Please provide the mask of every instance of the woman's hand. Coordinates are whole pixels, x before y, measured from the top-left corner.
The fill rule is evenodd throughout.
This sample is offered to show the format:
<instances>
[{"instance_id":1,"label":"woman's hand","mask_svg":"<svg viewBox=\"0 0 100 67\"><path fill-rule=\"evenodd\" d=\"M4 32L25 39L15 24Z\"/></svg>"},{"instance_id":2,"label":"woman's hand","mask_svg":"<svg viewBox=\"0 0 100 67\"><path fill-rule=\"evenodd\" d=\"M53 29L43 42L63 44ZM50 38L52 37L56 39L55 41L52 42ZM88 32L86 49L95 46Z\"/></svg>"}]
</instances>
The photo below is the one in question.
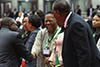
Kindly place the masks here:
<instances>
[{"instance_id":1,"label":"woman's hand","mask_svg":"<svg viewBox=\"0 0 100 67\"><path fill-rule=\"evenodd\" d=\"M54 63L51 61L50 60L49 65L50 67L54 67Z\"/></svg>"},{"instance_id":2,"label":"woman's hand","mask_svg":"<svg viewBox=\"0 0 100 67\"><path fill-rule=\"evenodd\" d=\"M45 64L48 64L49 62L49 57L44 57L45 59L44 60Z\"/></svg>"}]
</instances>

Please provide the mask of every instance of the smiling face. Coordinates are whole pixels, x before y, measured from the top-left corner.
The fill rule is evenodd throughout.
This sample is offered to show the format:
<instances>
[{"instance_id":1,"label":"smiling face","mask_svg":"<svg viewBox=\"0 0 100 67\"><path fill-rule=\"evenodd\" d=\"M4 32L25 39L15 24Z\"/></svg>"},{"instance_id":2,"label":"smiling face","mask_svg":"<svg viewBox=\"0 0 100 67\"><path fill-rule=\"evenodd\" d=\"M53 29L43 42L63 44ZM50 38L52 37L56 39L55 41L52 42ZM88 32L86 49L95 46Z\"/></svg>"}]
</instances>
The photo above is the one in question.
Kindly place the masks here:
<instances>
[{"instance_id":1,"label":"smiling face","mask_svg":"<svg viewBox=\"0 0 100 67\"><path fill-rule=\"evenodd\" d=\"M25 17L22 24L23 24L23 26L24 30L28 30L26 24L28 20L28 17Z\"/></svg>"},{"instance_id":2,"label":"smiling face","mask_svg":"<svg viewBox=\"0 0 100 67\"><path fill-rule=\"evenodd\" d=\"M93 27L97 28L100 27L100 19L96 14L93 18L92 25L93 23Z\"/></svg>"},{"instance_id":3,"label":"smiling face","mask_svg":"<svg viewBox=\"0 0 100 67\"><path fill-rule=\"evenodd\" d=\"M57 24L55 19L53 15L54 14L46 14L45 17L45 25L47 29L49 32L49 33L53 34L57 27Z\"/></svg>"}]
</instances>

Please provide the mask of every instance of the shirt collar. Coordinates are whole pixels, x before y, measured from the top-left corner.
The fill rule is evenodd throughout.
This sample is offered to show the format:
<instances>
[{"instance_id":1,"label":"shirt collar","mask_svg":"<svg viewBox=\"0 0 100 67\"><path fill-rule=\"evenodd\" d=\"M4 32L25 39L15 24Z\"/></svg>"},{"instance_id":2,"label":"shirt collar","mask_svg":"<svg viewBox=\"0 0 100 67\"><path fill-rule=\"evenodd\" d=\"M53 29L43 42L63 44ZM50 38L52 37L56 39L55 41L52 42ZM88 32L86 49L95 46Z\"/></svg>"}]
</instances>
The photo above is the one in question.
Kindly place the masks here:
<instances>
[{"instance_id":1,"label":"shirt collar","mask_svg":"<svg viewBox=\"0 0 100 67\"><path fill-rule=\"evenodd\" d=\"M64 28L66 28L67 22L72 13L71 11L66 18L66 19L64 23Z\"/></svg>"}]
</instances>

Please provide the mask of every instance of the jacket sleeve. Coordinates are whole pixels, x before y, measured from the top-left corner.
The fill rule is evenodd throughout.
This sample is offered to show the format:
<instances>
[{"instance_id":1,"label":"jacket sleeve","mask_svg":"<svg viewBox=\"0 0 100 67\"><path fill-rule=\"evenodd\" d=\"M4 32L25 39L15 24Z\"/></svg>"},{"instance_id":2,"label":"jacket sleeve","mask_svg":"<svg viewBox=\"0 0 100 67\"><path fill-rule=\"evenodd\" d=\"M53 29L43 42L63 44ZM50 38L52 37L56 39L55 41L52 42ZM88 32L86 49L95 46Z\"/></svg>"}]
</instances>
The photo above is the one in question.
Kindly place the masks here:
<instances>
[{"instance_id":1,"label":"jacket sleeve","mask_svg":"<svg viewBox=\"0 0 100 67\"><path fill-rule=\"evenodd\" d=\"M25 45L27 49L29 49L31 53L32 46L34 45L35 38L37 34L38 33L33 33L28 40Z\"/></svg>"},{"instance_id":2,"label":"jacket sleeve","mask_svg":"<svg viewBox=\"0 0 100 67\"><path fill-rule=\"evenodd\" d=\"M91 59L91 51L89 42L88 33L86 26L81 23L77 22L73 24L71 29L70 32L71 30L70 34L72 39L72 41L74 45L74 47L76 51L78 59L79 67L90 67Z\"/></svg>"},{"instance_id":3,"label":"jacket sleeve","mask_svg":"<svg viewBox=\"0 0 100 67\"><path fill-rule=\"evenodd\" d=\"M31 51L31 53L35 53L36 55L37 57L39 53L40 52L42 48L41 44L42 46L42 39L43 35L42 37L42 31L40 30L37 35L35 39L35 41Z\"/></svg>"},{"instance_id":4,"label":"jacket sleeve","mask_svg":"<svg viewBox=\"0 0 100 67\"><path fill-rule=\"evenodd\" d=\"M14 44L15 45L13 45L20 56L21 57L28 61L28 62L32 62L33 60L33 55L29 52L31 51L27 50L21 38L21 36L22 35L19 34L15 35Z\"/></svg>"}]
</instances>

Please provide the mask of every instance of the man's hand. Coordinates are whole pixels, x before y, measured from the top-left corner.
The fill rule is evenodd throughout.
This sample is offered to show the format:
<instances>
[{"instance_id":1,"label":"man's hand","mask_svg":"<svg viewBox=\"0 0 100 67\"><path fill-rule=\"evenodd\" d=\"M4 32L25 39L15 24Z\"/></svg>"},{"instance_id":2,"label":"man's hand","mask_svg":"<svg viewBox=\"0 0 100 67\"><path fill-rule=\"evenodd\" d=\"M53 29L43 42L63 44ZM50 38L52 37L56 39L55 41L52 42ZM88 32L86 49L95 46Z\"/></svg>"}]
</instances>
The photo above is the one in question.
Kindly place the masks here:
<instances>
[{"instance_id":1,"label":"man's hand","mask_svg":"<svg viewBox=\"0 0 100 67\"><path fill-rule=\"evenodd\" d=\"M54 67L54 63L51 61L50 60L49 65L50 67Z\"/></svg>"},{"instance_id":2,"label":"man's hand","mask_svg":"<svg viewBox=\"0 0 100 67\"><path fill-rule=\"evenodd\" d=\"M33 55L33 59L32 63L34 60L35 58L36 60L36 54L35 53L31 54Z\"/></svg>"},{"instance_id":3,"label":"man's hand","mask_svg":"<svg viewBox=\"0 0 100 67\"><path fill-rule=\"evenodd\" d=\"M44 60L45 64L48 64L49 62L49 57L44 57L45 59Z\"/></svg>"}]
</instances>

